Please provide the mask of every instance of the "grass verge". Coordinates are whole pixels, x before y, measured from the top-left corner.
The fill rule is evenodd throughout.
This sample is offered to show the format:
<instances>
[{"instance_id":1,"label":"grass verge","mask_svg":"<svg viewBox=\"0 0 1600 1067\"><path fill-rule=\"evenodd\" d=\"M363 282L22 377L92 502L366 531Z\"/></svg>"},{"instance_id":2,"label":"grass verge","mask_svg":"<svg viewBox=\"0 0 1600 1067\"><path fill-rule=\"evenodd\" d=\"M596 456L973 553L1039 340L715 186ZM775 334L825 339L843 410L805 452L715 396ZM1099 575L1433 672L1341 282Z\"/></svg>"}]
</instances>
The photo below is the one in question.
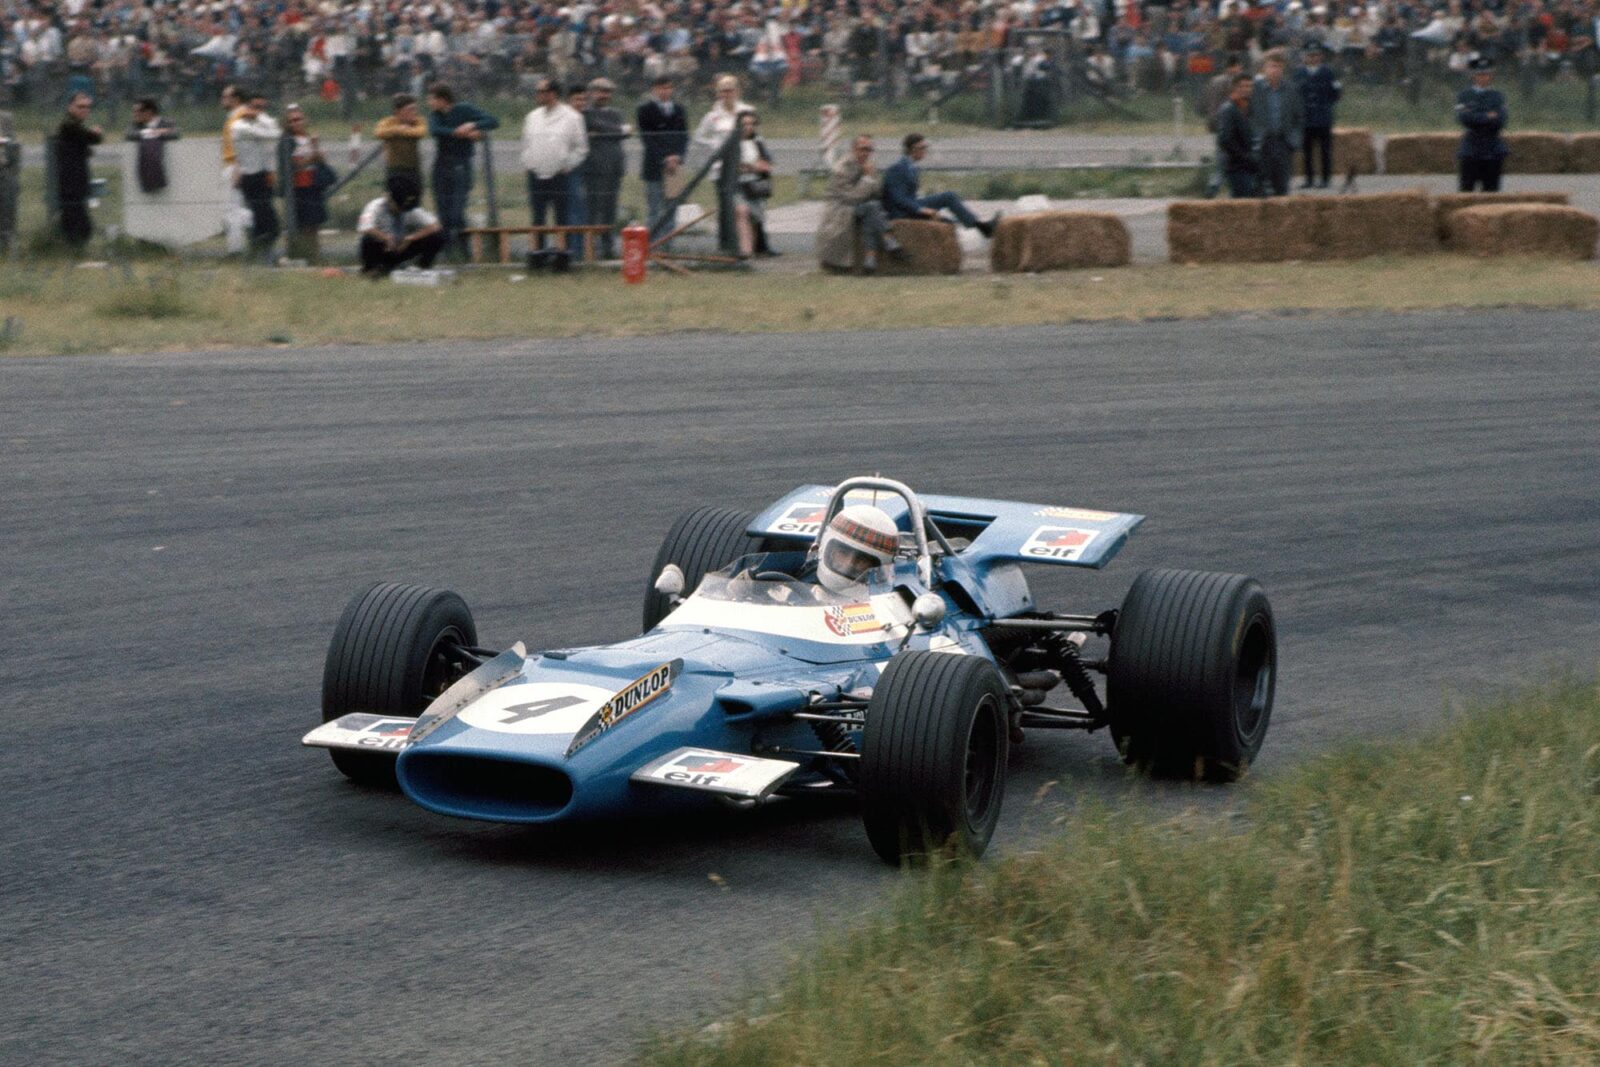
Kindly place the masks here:
<instances>
[{"instance_id":1,"label":"grass verge","mask_svg":"<svg viewBox=\"0 0 1600 1067\"><path fill-rule=\"evenodd\" d=\"M17 323L2 350L10 354L134 351L275 344L382 343L505 337L625 336L699 330L744 332L1029 325L1077 321L1196 317L1247 312L1379 310L1383 311L1506 306L1600 308L1600 275L1594 264L1433 257L1339 263L1192 267L1161 265L1031 276L972 275L932 278L851 278L814 274L705 274L682 278L655 274L641 287L625 286L614 272L580 272L566 277L536 275L518 283L499 271L470 273L459 284L427 290L372 282L348 275L135 263L92 269L66 265L18 267L0 273L0 308Z\"/></svg>"},{"instance_id":2,"label":"grass verge","mask_svg":"<svg viewBox=\"0 0 1600 1067\"><path fill-rule=\"evenodd\" d=\"M886 916L830 942L794 968L779 992L730 1023L654 1042L642 1057L651 1064L854 1063L1317 1063L1321 1064L1594 1063L1600 1054L1600 695L1594 685L1569 682L1469 716L1429 741L1345 750L1248 790L1245 818L1235 826L1196 817L1162 821L1100 810L1085 812L1065 837L1044 849L981 868L951 866L908 880Z\"/></svg>"}]
</instances>

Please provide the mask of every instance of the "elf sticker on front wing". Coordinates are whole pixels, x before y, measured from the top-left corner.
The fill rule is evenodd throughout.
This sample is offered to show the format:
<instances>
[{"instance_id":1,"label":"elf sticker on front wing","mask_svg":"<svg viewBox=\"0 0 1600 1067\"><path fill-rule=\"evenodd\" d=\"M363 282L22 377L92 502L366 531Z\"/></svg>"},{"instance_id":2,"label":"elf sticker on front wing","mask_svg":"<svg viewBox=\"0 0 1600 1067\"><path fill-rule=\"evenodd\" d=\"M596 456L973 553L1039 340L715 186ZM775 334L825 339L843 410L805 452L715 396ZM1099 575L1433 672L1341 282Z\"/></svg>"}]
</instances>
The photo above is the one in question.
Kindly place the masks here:
<instances>
[{"instance_id":1,"label":"elf sticker on front wing","mask_svg":"<svg viewBox=\"0 0 1600 1067\"><path fill-rule=\"evenodd\" d=\"M568 758L600 734L667 692L674 678L682 670L683 660L676 660L659 666L626 687L607 700L577 732L565 753Z\"/></svg>"},{"instance_id":2,"label":"elf sticker on front wing","mask_svg":"<svg viewBox=\"0 0 1600 1067\"><path fill-rule=\"evenodd\" d=\"M824 623L831 632L841 637L846 637L883 631L885 626L875 613L871 604L864 602L855 604L828 607L825 611Z\"/></svg>"},{"instance_id":3,"label":"elf sticker on front wing","mask_svg":"<svg viewBox=\"0 0 1600 1067\"><path fill-rule=\"evenodd\" d=\"M1020 550L1023 556L1067 562L1076 561L1081 558L1086 548L1096 535L1097 531L1057 526L1041 526L1034 531Z\"/></svg>"}]
</instances>

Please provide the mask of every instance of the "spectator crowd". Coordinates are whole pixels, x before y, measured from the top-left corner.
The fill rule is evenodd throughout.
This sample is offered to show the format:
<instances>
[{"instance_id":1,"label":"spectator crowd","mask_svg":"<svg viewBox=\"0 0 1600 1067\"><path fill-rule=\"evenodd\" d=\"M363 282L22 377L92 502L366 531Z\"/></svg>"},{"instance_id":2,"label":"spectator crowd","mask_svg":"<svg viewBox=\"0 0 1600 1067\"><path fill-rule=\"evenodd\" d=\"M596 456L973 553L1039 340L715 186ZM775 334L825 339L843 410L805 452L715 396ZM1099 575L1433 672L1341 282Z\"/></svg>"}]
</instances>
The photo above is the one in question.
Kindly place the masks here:
<instances>
[{"instance_id":1,"label":"spectator crowd","mask_svg":"<svg viewBox=\"0 0 1600 1067\"><path fill-rule=\"evenodd\" d=\"M1600 71L1600 0L1273 0L1169 0L625 0L219 0L182 5L168 0L0 0L0 102L61 107L74 91L115 103L156 96L170 105L209 103L226 83L247 83L280 100L313 92L353 107L357 98L422 93L434 80L471 86L478 99L530 99L541 76L568 85L605 77L631 95L665 74L691 90L732 72L746 79L757 102L772 104L787 86L816 81L853 93L943 92L988 76L998 63L1034 74L1050 63L1032 31L1057 30L1089 74L1117 87L1162 88L1177 80L1198 84L1215 73L1230 53L1256 61L1268 50L1320 45L1347 76L1392 82L1422 70L1463 73L1470 55L1483 55L1538 75Z\"/></svg>"}]
</instances>

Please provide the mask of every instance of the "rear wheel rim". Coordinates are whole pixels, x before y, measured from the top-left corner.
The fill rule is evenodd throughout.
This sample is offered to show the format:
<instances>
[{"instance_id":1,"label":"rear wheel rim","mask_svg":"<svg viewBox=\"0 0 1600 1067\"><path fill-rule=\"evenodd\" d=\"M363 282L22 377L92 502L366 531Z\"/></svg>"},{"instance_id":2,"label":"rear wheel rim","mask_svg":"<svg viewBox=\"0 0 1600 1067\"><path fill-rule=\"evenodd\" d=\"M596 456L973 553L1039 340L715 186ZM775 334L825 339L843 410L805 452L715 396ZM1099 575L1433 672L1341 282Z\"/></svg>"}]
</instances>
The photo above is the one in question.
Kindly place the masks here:
<instances>
[{"instance_id":1,"label":"rear wheel rim","mask_svg":"<svg viewBox=\"0 0 1600 1067\"><path fill-rule=\"evenodd\" d=\"M1248 740L1253 739L1264 723L1273 686L1275 661L1269 628L1265 620L1258 615L1250 623L1240 644L1240 651L1237 658L1233 689L1233 701L1236 727L1241 738Z\"/></svg>"},{"instance_id":2,"label":"rear wheel rim","mask_svg":"<svg viewBox=\"0 0 1600 1067\"><path fill-rule=\"evenodd\" d=\"M967 742L964 773L964 814L970 827L977 828L984 825L992 809L998 785L998 756L999 748L997 723L998 707L993 695L984 695L975 709Z\"/></svg>"}]
</instances>

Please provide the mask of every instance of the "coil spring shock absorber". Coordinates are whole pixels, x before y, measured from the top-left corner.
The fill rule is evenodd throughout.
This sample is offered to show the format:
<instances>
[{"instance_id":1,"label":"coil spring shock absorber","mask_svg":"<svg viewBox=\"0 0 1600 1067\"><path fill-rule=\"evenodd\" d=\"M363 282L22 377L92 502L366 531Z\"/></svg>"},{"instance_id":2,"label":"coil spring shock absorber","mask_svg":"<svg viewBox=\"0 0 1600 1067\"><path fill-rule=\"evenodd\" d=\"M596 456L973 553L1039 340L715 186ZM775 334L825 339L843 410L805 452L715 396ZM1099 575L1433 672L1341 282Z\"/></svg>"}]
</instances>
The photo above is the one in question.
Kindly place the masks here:
<instances>
[{"instance_id":1,"label":"coil spring shock absorber","mask_svg":"<svg viewBox=\"0 0 1600 1067\"><path fill-rule=\"evenodd\" d=\"M1086 710L1097 720L1105 720L1105 707L1100 699L1093 682L1081 660L1077 643L1069 639L1061 639L1058 645L1059 660L1057 667L1065 684Z\"/></svg>"}]
</instances>

